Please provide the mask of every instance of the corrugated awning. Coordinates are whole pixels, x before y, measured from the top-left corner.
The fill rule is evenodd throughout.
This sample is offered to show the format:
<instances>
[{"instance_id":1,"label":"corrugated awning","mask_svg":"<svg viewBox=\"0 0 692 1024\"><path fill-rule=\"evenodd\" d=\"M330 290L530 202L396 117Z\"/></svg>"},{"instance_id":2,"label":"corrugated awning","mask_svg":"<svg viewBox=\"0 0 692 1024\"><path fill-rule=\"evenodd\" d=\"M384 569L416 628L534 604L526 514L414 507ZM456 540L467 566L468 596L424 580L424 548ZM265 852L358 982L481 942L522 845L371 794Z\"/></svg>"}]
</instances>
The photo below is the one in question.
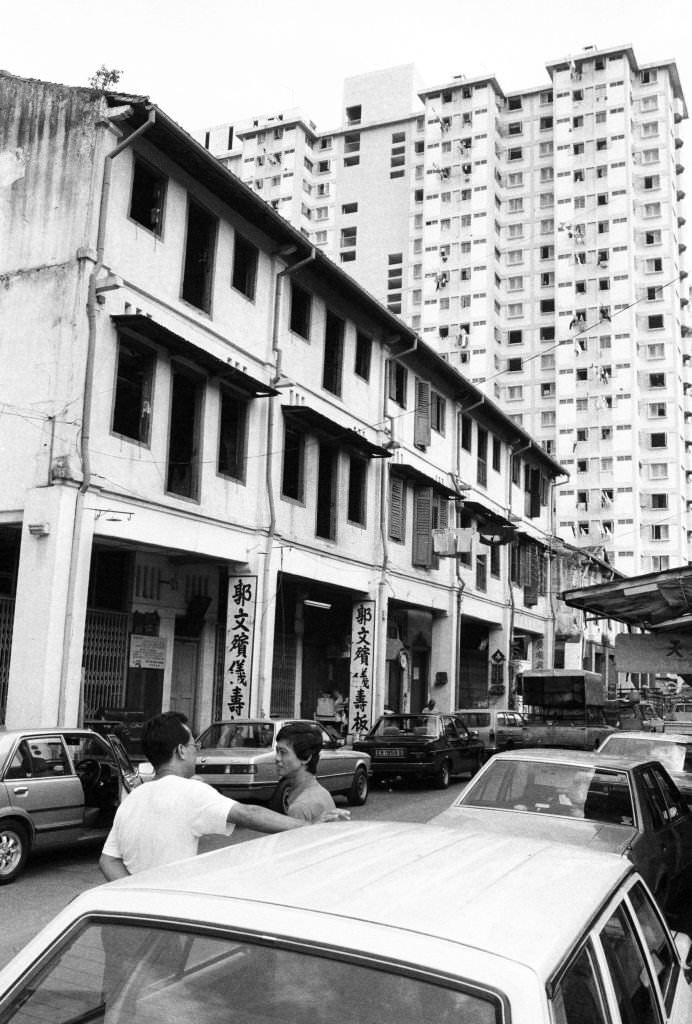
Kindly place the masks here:
<instances>
[{"instance_id":1,"label":"corrugated awning","mask_svg":"<svg viewBox=\"0 0 692 1024\"><path fill-rule=\"evenodd\" d=\"M297 429L312 432L317 436L331 443L338 444L354 449L369 458L387 458L391 456L391 452L387 449L371 442L356 430L352 428L343 426L321 413L307 406L283 405L282 410L285 419Z\"/></svg>"},{"instance_id":2,"label":"corrugated awning","mask_svg":"<svg viewBox=\"0 0 692 1024\"><path fill-rule=\"evenodd\" d=\"M112 320L118 328L127 329L166 349L171 353L188 359L205 370L211 375L227 382L245 393L254 397L267 397L277 395L277 390L179 335L150 318L141 314L112 315Z\"/></svg>"},{"instance_id":3,"label":"corrugated awning","mask_svg":"<svg viewBox=\"0 0 692 1024\"><path fill-rule=\"evenodd\" d=\"M391 473L412 481L420 486L431 486L446 497L450 498L458 496L456 490L449 485L428 474L409 463L405 463L397 462L390 465Z\"/></svg>"},{"instance_id":4,"label":"corrugated awning","mask_svg":"<svg viewBox=\"0 0 692 1024\"><path fill-rule=\"evenodd\" d=\"M655 628L692 615L692 566L688 566L652 573L588 587L565 591L562 596L567 604L602 618L609 618L643 628Z\"/></svg>"}]
</instances>

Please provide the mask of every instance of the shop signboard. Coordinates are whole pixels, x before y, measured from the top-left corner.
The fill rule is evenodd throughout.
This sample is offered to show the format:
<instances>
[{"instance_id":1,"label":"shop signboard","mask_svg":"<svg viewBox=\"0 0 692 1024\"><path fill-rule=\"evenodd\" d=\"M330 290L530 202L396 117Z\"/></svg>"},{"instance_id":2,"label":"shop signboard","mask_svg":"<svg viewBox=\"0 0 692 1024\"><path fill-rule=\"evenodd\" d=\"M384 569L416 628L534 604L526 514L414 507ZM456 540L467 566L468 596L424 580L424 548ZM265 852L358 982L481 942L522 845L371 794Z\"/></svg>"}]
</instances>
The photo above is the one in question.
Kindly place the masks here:
<instances>
[{"instance_id":1,"label":"shop signboard","mask_svg":"<svg viewBox=\"0 0 692 1024\"><path fill-rule=\"evenodd\" d=\"M224 714L227 710L231 718L246 717L250 714L250 703L257 592L257 575L228 575L228 597L224 668L224 681L223 702Z\"/></svg>"},{"instance_id":2,"label":"shop signboard","mask_svg":"<svg viewBox=\"0 0 692 1024\"><path fill-rule=\"evenodd\" d=\"M372 722L372 686L374 655L375 601L365 600L353 604L351 644L348 732L357 738L361 737L370 729Z\"/></svg>"},{"instance_id":3,"label":"shop signboard","mask_svg":"<svg viewBox=\"0 0 692 1024\"><path fill-rule=\"evenodd\" d=\"M678 632L666 631L658 634L617 634L615 644L615 653L616 669L622 672L639 672L677 675L692 673L692 635Z\"/></svg>"}]
</instances>

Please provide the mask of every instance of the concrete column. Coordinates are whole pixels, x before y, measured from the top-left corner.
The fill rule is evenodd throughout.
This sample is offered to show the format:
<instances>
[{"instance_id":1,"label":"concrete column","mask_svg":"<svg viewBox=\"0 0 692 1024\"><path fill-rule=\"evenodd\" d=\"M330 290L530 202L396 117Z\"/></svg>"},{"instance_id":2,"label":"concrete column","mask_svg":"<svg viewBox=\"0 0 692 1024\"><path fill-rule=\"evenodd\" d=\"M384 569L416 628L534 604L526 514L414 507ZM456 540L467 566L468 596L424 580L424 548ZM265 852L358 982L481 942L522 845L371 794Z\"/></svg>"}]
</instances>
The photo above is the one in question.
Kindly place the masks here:
<instances>
[{"instance_id":1,"label":"concrete column","mask_svg":"<svg viewBox=\"0 0 692 1024\"><path fill-rule=\"evenodd\" d=\"M72 725L78 724L82 676L82 655L93 532L93 513L83 509L84 500L75 486L55 485L29 490L26 497L20 554L6 718L6 727Z\"/></svg>"},{"instance_id":2,"label":"concrete column","mask_svg":"<svg viewBox=\"0 0 692 1024\"><path fill-rule=\"evenodd\" d=\"M432 635L430 663L429 695L435 702L435 710L439 712L449 712L454 710L455 692L455 654L456 642L455 637L456 615L435 615L432 621ZM438 673L446 674L446 682L441 685L436 685L436 680Z\"/></svg>"}]
</instances>

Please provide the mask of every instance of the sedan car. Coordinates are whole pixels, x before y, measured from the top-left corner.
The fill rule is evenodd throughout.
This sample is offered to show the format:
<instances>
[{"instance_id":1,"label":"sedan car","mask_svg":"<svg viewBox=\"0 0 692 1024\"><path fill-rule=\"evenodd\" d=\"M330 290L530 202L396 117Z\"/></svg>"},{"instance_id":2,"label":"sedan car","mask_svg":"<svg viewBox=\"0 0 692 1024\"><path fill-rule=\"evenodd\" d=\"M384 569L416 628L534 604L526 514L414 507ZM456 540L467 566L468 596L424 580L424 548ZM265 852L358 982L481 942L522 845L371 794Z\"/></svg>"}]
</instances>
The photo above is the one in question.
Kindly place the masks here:
<instances>
[{"instance_id":1,"label":"sedan car","mask_svg":"<svg viewBox=\"0 0 692 1024\"><path fill-rule=\"evenodd\" d=\"M354 743L354 749L372 756L373 776L378 779L428 779L439 788L447 788L452 775L477 772L483 757L483 745L476 733L469 731L462 721L449 714L426 713L422 714L388 714L380 718L363 740Z\"/></svg>"},{"instance_id":2,"label":"sedan car","mask_svg":"<svg viewBox=\"0 0 692 1024\"><path fill-rule=\"evenodd\" d=\"M198 737L199 752L196 761L196 777L208 783L225 795L237 800L268 804L275 810L286 811L289 793L289 782L279 778L275 752L275 739L282 726L301 720L238 719L215 722ZM369 755L346 747L342 740L332 737L324 728L313 721L308 722L322 732L322 746L317 773L318 781L333 795L344 794L351 805L363 805L367 800L371 767Z\"/></svg>"},{"instance_id":3,"label":"sedan car","mask_svg":"<svg viewBox=\"0 0 692 1024\"><path fill-rule=\"evenodd\" d=\"M159 868L81 894L0 972L0 1021L4 1024L74 1024L80 1022L242 1024L376 1024L380 1022L454 1024L615 1024L690 1024L692 996L684 976L689 937L674 940L643 882L624 859L525 839L490 843L485 833L462 833L423 824L363 823L317 825L253 841Z\"/></svg>"},{"instance_id":4,"label":"sedan car","mask_svg":"<svg viewBox=\"0 0 692 1024\"><path fill-rule=\"evenodd\" d=\"M628 856L664 907L674 912L677 898L689 888L692 877L692 813L665 769L658 762L631 756L611 757L605 754L548 749L500 753L490 760L449 809L431 820L436 823L464 828L480 827L509 836L533 835Z\"/></svg>"},{"instance_id":5,"label":"sedan car","mask_svg":"<svg viewBox=\"0 0 692 1024\"><path fill-rule=\"evenodd\" d=\"M636 731L616 733L606 738L598 749L600 753L617 756L628 755L659 761L665 767L688 804L692 804L692 736L677 734L673 732L657 733L644 733Z\"/></svg>"},{"instance_id":6,"label":"sedan car","mask_svg":"<svg viewBox=\"0 0 692 1024\"><path fill-rule=\"evenodd\" d=\"M107 835L121 797L142 782L122 744L115 736L103 737L88 729L55 729L0 730L0 884L11 882L21 871L31 850L80 843L86 840L101 840Z\"/></svg>"}]
</instances>

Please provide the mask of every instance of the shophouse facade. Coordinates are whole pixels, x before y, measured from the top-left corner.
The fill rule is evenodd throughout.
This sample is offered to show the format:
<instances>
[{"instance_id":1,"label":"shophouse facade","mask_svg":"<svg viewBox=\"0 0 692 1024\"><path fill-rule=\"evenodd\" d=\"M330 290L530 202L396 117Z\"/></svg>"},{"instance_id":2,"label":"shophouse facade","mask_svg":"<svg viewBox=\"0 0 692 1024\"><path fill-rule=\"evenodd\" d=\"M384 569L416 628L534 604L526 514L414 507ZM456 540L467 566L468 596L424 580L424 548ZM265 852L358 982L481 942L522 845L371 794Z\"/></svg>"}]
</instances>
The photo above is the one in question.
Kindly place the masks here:
<instances>
[{"instance_id":1,"label":"shophouse facade","mask_svg":"<svg viewBox=\"0 0 692 1024\"><path fill-rule=\"evenodd\" d=\"M675 61L640 63L630 47L590 47L548 64L544 85L507 92L495 76L456 76L422 88L411 65L346 79L340 127L321 132L294 112L282 130L280 112L242 123L228 148L228 124L207 130L206 146L299 227L512 416L570 473L558 490L556 531L565 542L599 553L626 576L688 563L692 521L692 423L682 123L688 112ZM266 175L266 154L284 146L303 156L280 177ZM303 197L297 211L289 196Z\"/></svg>"},{"instance_id":2,"label":"shophouse facade","mask_svg":"<svg viewBox=\"0 0 692 1024\"><path fill-rule=\"evenodd\" d=\"M348 695L350 731L359 731L386 706L415 710L432 697L442 709L468 701L510 701L520 664L550 665L561 639L551 567L558 556L553 529L553 489L562 467L485 395L146 98L28 81L5 74L0 76L3 176L0 230L2 261L2 437L6 473L0 508L0 706L5 724L73 724L116 711L147 715L169 708L185 711L196 729L221 715L315 715L323 695ZM582 562L607 579L610 570L586 554Z\"/></svg>"}]
</instances>

